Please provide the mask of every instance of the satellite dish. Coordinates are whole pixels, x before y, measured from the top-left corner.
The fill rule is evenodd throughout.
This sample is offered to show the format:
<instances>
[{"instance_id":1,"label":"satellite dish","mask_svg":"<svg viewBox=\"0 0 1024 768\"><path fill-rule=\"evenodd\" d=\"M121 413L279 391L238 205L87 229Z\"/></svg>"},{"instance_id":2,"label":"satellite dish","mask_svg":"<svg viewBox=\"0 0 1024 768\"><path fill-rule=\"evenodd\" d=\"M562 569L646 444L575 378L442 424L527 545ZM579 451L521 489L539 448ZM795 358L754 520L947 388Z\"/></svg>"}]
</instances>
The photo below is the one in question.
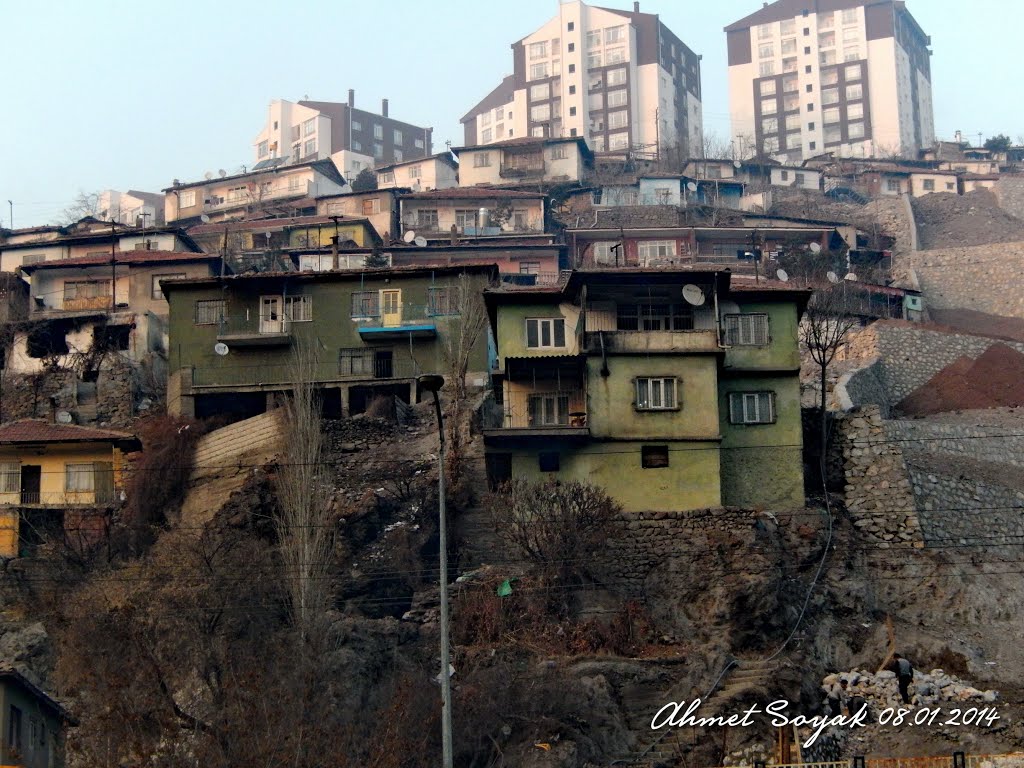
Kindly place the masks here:
<instances>
[{"instance_id":1,"label":"satellite dish","mask_svg":"<svg viewBox=\"0 0 1024 768\"><path fill-rule=\"evenodd\" d=\"M218 171L218 175L222 178L223 178L227 175L227 171L224 169L219 169Z\"/></svg>"},{"instance_id":2,"label":"satellite dish","mask_svg":"<svg viewBox=\"0 0 1024 768\"><path fill-rule=\"evenodd\" d=\"M835 284L839 282L838 275L834 271L830 271L826 273L826 277L830 283Z\"/></svg>"},{"instance_id":3,"label":"satellite dish","mask_svg":"<svg viewBox=\"0 0 1024 768\"><path fill-rule=\"evenodd\" d=\"M812 242L809 247L812 253L817 254L822 250L820 244L816 242Z\"/></svg>"},{"instance_id":4,"label":"satellite dish","mask_svg":"<svg viewBox=\"0 0 1024 768\"><path fill-rule=\"evenodd\" d=\"M691 305L696 306L702 306L705 302L705 297L703 292L699 286L691 284L683 285L682 292L684 300Z\"/></svg>"},{"instance_id":5,"label":"satellite dish","mask_svg":"<svg viewBox=\"0 0 1024 768\"><path fill-rule=\"evenodd\" d=\"M733 164L736 169L740 169L742 166L742 162L739 160L734 160Z\"/></svg>"},{"instance_id":6,"label":"satellite dish","mask_svg":"<svg viewBox=\"0 0 1024 768\"><path fill-rule=\"evenodd\" d=\"M72 415L67 411L61 411L56 412L55 417L56 421L61 424L72 424L73 420Z\"/></svg>"},{"instance_id":7,"label":"satellite dish","mask_svg":"<svg viewBox=\"0 0 1024 768\"><path fill-rule=\"evenodd\" d=\"M696 183L691 181L687 185L687 190L691 192L696 192L698 188L697 184Z\"/></svg>"},{"instance_id":8,"label":"satellite dish","mask_svg":"<svg viewBox=\"0 0 1024 768\"><path fill-rule=\"evenodd\" d=\"M210 222L210 218L209 216L205 214L201 214L200 219L203 224L206 224Z\"/></svg>"},{"instance_id":9,"label":"satellite dish","mask_svg":"<svg viewBox=\"0 0 1024 768\"><path fill-rule=\"evenodd\" d=\"M229 351L229 347L225 344L221 342L217 342L214 347L214 350L217 355L222 357L228 355Z\"/></svg>"},{"instance_id":10,"label":"satellite dish","mask_svg":"<svg viewBox=\"0 0 1024 768\"><path fill-rule=\"evenodd\" d=\"M776 273L778 280L782 282L789 282L789 276L785 269L779 269Z\"/></svg>"},{"instance_id":11,"label":"satellite dish","mask_svg":"<svg viewBox=\"0 0 1024 768\"><path fill-rule=\"evenodd\" d=\"M421 236L417 236L414 240L414 244L419 247L426 247L428 243L426 239Z\"/></svg>"},{"instance_id":12,"label":"satellite dish","mask_svg":"<svg viewBox=\"0 0 1024 768\"><path fill-rule=\"evenodd\" d=\"M404 242L408 243L412 243L416 237L416 233L412 230L408 230L403 237Z\"/></svg>"},{"instance_id":13,"label":"satellite dish","mask_svg":"<svg viewBox=\"0 0 1024 768\"><path fill-rule=\"evenodd\" d=\"M204 178L207 180L211 180L213 177L213 173L209 171L208 171L204 173Z\"/></svg>"},{"instance_id":14,"label":"satellite dish","mask_svg":"<svg viewBox=\"0 0 1024 768\"><path fill-rule=\"evenodd\" d=\"M852 272L850 272L844 276L844 280L854 282L859 279L857 275Z\"/></svg>"}]
</instances>

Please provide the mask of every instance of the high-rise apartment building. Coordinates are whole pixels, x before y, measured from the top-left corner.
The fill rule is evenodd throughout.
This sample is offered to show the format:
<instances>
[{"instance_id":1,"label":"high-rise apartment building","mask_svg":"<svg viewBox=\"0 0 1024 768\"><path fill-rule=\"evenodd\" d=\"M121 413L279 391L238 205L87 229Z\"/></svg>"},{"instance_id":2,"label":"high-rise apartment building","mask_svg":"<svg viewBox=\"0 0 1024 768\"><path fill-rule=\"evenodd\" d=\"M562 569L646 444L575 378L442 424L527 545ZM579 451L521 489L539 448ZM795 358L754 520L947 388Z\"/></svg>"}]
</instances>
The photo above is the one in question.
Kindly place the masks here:
<instances>
[{"instance_id":1,"label":"high-rise apartment building","mask_svg":"<svg viewBox=\"0 0 1024 768\"><path fill-rule=\"evenodd\" d=\"M765 155L793 161L827 152L856 157L901 155L915 159L919 149L931 146L935 139L930 68L930 40L900 0L778 0L726 28L728 46L730 105L734 150L742 157Z\"/></svg>"},{"instance_id":2,"label":"high-rise apartment building","mask_svg":"<svg viewBox=\"0 0 1024 768\"><path fill-rule=\"evenodd\" d=\"M383 98L380 114L356 108L354 91L349 89L347 103L302 100L296 103L285 100L274 100L269 106L266 124L254 141L256 166L304 162L331 158L346 178L357 175L361 170L432 155L432 129L399 121L389 116L388 100Z\"/></svg>"},{"instance_id":3,"label":"high-rise apartment building","mask_svg":"<svg viewBox=\"0 0 1024 768\"><path fill-rule=\"evenodd\" d=\"M699 156L702 145L702 124L700 58L661 22L657 14L641 13L637 2L630 11L588 6L579 0L559 3L558 14L530 35L512 44L514 72L462 118L467 146L525 137L584 137L595 153L624 154L628 151L653 155L658 147L684 157Z\"/></svg>"}]
</instances>

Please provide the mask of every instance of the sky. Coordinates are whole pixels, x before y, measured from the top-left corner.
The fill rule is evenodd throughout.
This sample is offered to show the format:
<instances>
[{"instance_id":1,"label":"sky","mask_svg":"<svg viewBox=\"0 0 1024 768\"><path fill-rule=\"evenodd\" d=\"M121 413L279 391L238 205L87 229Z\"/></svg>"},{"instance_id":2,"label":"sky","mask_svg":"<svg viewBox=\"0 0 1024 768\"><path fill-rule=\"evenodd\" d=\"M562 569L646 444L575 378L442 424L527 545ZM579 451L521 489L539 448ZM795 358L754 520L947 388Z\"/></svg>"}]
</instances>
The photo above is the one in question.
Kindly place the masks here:
<instances>
[{"instance_id":1,"label":"sky","mask_svg":"<svg viewBox=\"0 0 1024 768\"><path fill-rule=\"evenodd\" d=\"M379 112L381 98L389 98L391 117L434 128L435 151L448 140L461 145L460 117L512 71L510 44L530 33L556 14L558 0L332 0L270 4L261 0L177 0L159 5L107 0L0 0L0 74L4 104L0 112L0 226L11 226L10 199L15 227L52 223L79 193L105 189L159 191L176 179L197 180L222 168L232 174L253 163L252 141L264 124L268 104L276 98L344 101L352 87L358 107ZM971 140L1004 132L1014 138L1024 134L1024 104L1015 87L1020 17L1019 0L977 0L969 6L950 0L908 0L908 7L933 42L932 74L937 135L950 140L958 129ZM641 0L641 11L655 13L691 48L701 55L705 133L729 137L726 51L723 27L759 9L761 0ZM632 0L596 0L591 4L628 9Z\"/></svg>"}]
</instances>

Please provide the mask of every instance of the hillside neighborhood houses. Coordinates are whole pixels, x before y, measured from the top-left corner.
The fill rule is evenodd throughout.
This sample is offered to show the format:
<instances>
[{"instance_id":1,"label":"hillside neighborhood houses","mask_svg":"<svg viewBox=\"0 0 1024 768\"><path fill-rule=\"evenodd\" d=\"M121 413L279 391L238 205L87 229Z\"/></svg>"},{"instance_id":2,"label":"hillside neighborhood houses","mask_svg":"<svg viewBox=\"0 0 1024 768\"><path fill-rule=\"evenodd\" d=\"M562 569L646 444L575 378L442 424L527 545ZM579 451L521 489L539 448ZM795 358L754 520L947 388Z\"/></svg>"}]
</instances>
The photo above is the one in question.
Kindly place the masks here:
<instances>
[{"instance_id":1,"label":"hillside neighborhood houses","mask_svg":"<svg viewBox=\"0 0 1024 768\"><path fill-rule=\"evenodd\" d=\"M1024 147L940 140L935 131L930 37L900 0L746 3L752 12L722 30L728 53L730 137L712 142L703 118L702 50L713 44L668 29L652 0L619 9L552 0L555 15L512 44L512 72L462 116L459 140L437 145L433 128L394 118L386 97L376 110L357 105L353 89L343 101L273 99L242 168L174 179L162 191L107 190L75 221L0 230L0 557L31 556L54 531L94 543L124 496L142 445L133 425L138 416L162 410L184 422L217 418L220 425L259 417L285 405L296 384L296 350L312 351L316 361L308 372L325 418L355 417L390 402L413 405L429 397L420 377L439 372L476 396L473 429L480 439L481 482L494 489L511 480L593 482L606 490L628 515L733 508L768 510L802 508L810 491L804 477L820 403L837 412L900 380L881 357L854 372L861 342L843 337L831 351L840 372L807 371L807 328L817 307L828 305L860 340L946 321L950 292L917 252L914 204L990 195L1024 172ZM62 706L14 671L0 679L18 701L39 700L47 734L71 719ZM917 377L900 397L910 397L928 379ZM467 337L471 314L479 313L479 331ZM909 211L909 232L891 224ZM402 104L401 114L415 120L417 105ZM883 419L896 402L877 405Z\"/></svg>"}]
</instances>

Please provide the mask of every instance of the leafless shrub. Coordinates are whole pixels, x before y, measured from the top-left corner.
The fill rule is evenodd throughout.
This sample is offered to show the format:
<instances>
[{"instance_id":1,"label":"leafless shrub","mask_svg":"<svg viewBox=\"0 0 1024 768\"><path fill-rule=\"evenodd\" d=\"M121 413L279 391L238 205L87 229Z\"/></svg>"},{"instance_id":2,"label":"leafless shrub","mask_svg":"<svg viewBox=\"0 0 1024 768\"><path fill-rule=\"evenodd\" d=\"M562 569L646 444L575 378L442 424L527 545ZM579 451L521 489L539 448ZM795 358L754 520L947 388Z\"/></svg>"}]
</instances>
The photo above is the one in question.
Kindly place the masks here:
<instances>
[{"instance_id":1,"label":"leafless shrub","mask_svg":"<svg viewBox=\"0 0 1024 768\"><path fill-rule=\"evenodd\" d=\"M370 399L365 410L365 415L370 418L377 418L393 422L395 419L395 409L394 396L390 395L377 395Z\"/></svg>"}]
</instances>

